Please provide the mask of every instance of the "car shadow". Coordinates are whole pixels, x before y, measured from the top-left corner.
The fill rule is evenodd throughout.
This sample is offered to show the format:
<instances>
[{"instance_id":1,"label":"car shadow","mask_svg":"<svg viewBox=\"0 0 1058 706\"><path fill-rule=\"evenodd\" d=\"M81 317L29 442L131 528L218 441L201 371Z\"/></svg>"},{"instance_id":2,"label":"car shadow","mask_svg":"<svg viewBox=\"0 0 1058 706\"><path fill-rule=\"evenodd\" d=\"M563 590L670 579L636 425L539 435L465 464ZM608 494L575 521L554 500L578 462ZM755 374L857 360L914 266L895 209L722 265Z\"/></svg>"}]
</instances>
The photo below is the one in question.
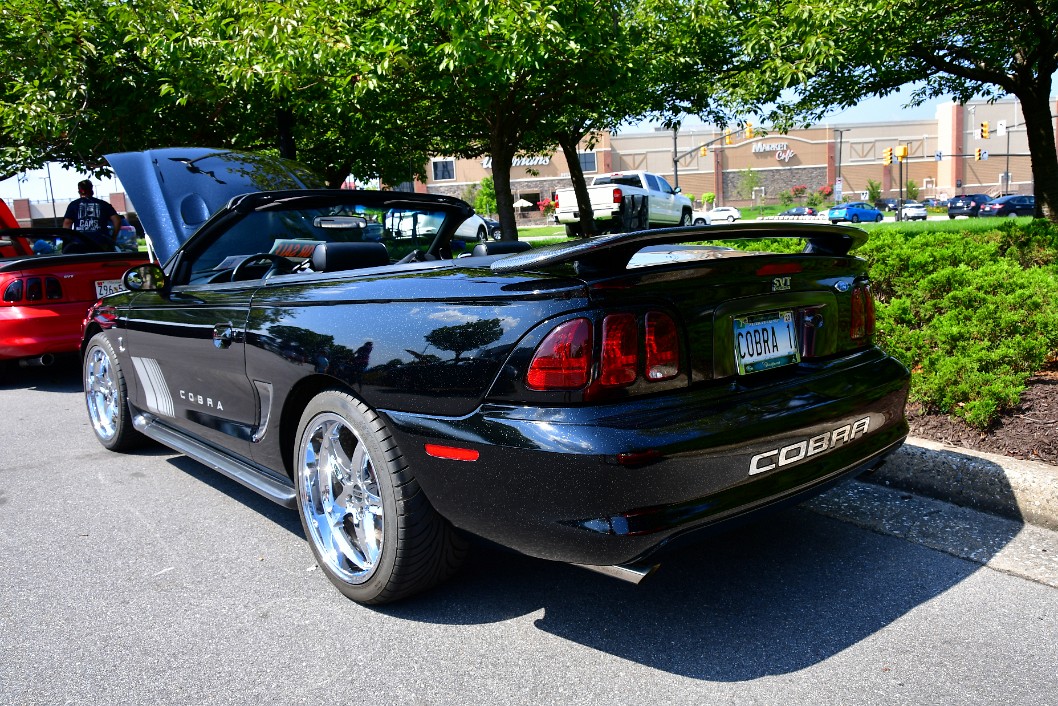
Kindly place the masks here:
<instances>
[{"instance_id":1,"label":"car shadow","mask_svg":"<svg viewBox=\"0 0 1058 706\"><path fill-rule=\"evenodd\" d=\"M32 389L47 392L77 392L83 389L80 360L76 354L56 355L54 363L45 366L35 365L22 366L16 361L0 361L0 390L11 389Z\"/></svg>"},{"instance_id":2,"label":"car shadow","mask_svg":"<svg viewBox=\"0 0 1058 706\"><path fill-rule=\"evenodd\" d=\"M187 475L236 501L271 521L278 526L304 540L305 536L297 513L293 510L281 506L267 499L242 485L190 458L182 455L177 455L167 459L169 464Z\"/></svg>"},{"instance_id":3,"label":"car shadow","mask_svg":"<svg viewBox=\"0 0 1058 706\"><path fill-rule=\"evenodd\" d=\"M481 550L456 579L426 595L380 610L405 619L448 624L469 624L500 621L544 610L534 625L544 632L646 666L695 679L736 682L796 672L825 660L866 639L973 574L979 566L891 537L860 531L847 524L803 509L793 509L709 540L667 560L656 574L637 587L575 567L521 557L494 549Z\"/></svg>"},{"instance_id":4,"label":"car shadow","mask_svg":"<svg viewBox=\"0 0 1058 706\"><path fill-rule=\"evenodd\" d=\"M452 579L428 592L389 606L369 608L393 617L437 625L483 625L538 614L533 625L542 632L651 668L694 679L737 682L796 672L826 660L863 641L972 576L988 558L1001 550L1017 533L1016 523L978 550L973 562L939 551L921 537L943 529L942 520L924 513L907 530L894 530L884 509L850 500L850 486L867 484L844 484L805 504L708 538L665 557L660 571L636 586L574 566L526 557L484 542L475 542L468 562ZM165 460L175 468L249 508L303 541L304 535L297 513L279 506L192 459L178 455ZM951 473L952 453L917 454L909 456L923 474ZM995 494L1013 496L998 466ZM348 610L369 610L348 602ZM965 456L966 463L988 463Z\"/></svg>"}]
</instances>

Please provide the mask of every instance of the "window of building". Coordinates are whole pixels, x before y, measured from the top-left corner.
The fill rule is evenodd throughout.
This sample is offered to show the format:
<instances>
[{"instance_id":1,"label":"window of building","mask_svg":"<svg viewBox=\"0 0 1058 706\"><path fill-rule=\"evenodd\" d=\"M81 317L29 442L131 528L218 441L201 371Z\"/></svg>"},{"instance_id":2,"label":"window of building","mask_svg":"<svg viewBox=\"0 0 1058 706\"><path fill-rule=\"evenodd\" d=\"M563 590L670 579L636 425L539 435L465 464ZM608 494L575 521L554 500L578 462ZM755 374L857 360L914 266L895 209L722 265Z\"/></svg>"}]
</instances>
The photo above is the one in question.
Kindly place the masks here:
<instances>
[{"instance_id":1,"label":"window of building","mask_svg":"<svg viewBox=\"0 0 1058 706\"><path fill-rule=\"evenodd\" d=\"M433 176L433 181L448 180L455 180L455 160L451 159L435 160L432 162Z\"/></svg>"},{"instance_id":2,"label":"window of building","mask_svg":"<svg viewBox=\"0 0 1058 706\"><path fill-rule=\"evenodd\" d=\"M597 170L596 152L585 152L578 155L581 168L583 172L596 172Z\"/></svg>"}]
</instances>

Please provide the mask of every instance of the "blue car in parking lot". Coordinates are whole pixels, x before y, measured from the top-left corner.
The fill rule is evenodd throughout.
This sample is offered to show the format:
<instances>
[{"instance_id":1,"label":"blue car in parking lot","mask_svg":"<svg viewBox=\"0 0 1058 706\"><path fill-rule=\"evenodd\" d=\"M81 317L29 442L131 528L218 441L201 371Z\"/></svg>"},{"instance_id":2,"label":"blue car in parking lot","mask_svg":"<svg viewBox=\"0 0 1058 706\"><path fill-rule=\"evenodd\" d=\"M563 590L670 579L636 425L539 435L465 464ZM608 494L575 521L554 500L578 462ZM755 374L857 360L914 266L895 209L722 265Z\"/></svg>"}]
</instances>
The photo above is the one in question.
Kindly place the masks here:
<instances>
[{"instance_id":1,"label":"blue car in parking lot","mask_svg":"<svg viewBox=\"0 0 1058 706\"><path fill-rule=\"evenodd\" d=\"M877 209L871 205L865 202L851 202L832 207L827 211L827 216L831 223L835 224L842 221L848 221L852 223L857 223L865 221L874 222L879 222L883 220L883 214Z\"/></svg>"}]
</instances>

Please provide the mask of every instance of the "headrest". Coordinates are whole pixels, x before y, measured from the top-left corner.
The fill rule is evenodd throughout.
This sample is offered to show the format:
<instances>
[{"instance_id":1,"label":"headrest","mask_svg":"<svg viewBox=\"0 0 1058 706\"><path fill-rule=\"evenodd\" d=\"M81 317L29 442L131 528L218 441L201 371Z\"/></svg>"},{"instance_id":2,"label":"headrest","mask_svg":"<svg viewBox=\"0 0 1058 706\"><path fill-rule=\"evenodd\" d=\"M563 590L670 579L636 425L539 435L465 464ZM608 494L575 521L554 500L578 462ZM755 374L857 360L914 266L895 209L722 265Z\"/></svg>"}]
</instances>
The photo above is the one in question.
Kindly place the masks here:
<instances>
[{"instance_id":1,"label":"headrest","mask_svg":"<svg viewBox=\"0 0 1058 706\"><path fill-rule=\"evenodd\" d=\"M312 254L312 269L317 272L330 272L386 265L390 264L390 260L386 246L382 243L374 242L343 242L341 243L322 243L316 246Z\"/></svg>"},{"instance_id":2,"label":"headrest","mask_svg":"<svg viewBox=\"0 0 1058 706\"><path fill-rule=\"evenodd\" d=\"M530 243L526 241L503 240L499 241L481 242L474 246L472 253L473 256L479 256L505 254L509 254L523 252L531 248Z\"/></svg>"}]
</instances>

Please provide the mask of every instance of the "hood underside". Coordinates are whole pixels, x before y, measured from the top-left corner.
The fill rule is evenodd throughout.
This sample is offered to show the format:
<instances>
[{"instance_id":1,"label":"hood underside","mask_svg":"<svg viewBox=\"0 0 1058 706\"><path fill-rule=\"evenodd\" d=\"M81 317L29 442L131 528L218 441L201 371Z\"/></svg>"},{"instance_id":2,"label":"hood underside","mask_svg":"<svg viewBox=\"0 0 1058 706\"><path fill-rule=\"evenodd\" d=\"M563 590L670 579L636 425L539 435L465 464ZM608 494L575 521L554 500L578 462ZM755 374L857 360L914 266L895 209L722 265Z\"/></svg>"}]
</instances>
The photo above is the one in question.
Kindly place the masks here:
<instances>
[{"instance_id":1,"label":"hood underside","mask_svg":"<svg viewBox=\"0 0 1058 706\"><path fill-rule=\"evenodd\" d=\"M165 262L210 216L235 196L252 192L323 187L321 180L300 164L274 157L220 149L198 148L166 148L149 151L106 155L107 159L128 193L159 262Z\"/></svg>"}]
</instances>

